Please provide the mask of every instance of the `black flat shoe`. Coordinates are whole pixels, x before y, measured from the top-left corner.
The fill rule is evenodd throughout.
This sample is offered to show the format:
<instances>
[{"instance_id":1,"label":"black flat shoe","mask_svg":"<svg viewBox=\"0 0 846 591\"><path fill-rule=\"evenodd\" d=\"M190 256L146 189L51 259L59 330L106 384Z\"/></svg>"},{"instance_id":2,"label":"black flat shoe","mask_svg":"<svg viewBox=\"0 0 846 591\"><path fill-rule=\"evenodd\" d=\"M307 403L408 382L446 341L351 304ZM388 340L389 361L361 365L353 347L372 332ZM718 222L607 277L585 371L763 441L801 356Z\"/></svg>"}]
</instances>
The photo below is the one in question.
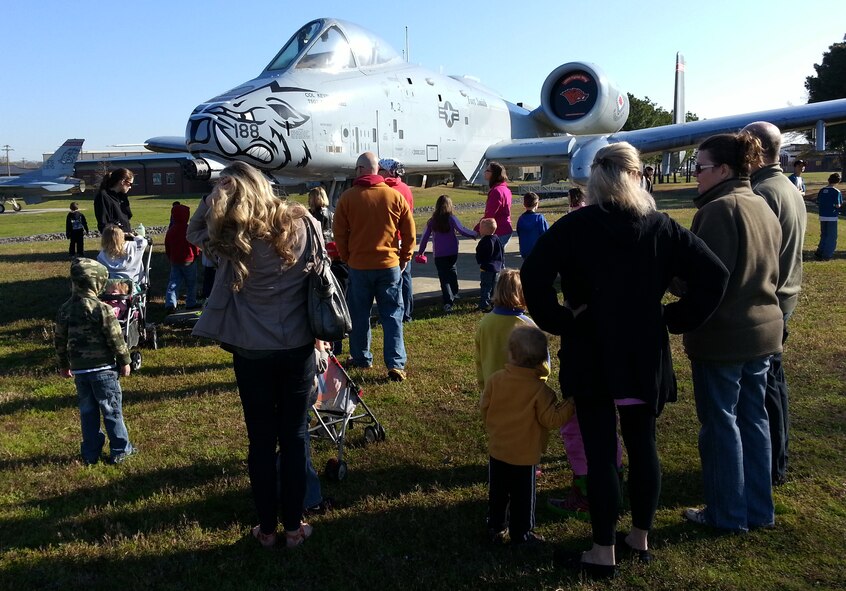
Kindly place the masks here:
<instances>
[{"instance_id":1,"label":"black flat shoe","mask_svg":"<svg viewBox=\"0 0 846 591\"><path fill-rule=\"evenodd\" d=\"M582 552L560 549L556 549L553 554L553 564L558 567L576 571L581 575L592 580L609 579L617 577L619 573L617 565L601 565L582 561Z\"/></svg>"},{"instance_id":2,"label":"black flat shoe","mask_svg":"<svg viewBox=\"0 0 846 591\"><path fill-rule=\"evenodd\" d=\"M625 541L625 537L622 533L618 533L615 548L615 554L618 561L623 560L639 561L640 563L649 564L655 559L649 550L641 550L633 548Z\"/></svg>"}]
</instances>

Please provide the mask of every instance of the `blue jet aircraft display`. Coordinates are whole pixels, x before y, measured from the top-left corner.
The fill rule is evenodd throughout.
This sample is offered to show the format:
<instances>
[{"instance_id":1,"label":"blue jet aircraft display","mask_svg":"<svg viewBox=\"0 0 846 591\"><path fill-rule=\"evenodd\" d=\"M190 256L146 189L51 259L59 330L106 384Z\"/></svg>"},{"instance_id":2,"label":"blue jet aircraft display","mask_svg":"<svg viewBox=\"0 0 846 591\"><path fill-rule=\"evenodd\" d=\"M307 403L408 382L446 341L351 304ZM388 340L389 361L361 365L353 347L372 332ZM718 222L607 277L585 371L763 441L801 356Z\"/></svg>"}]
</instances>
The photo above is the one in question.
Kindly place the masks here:
<instances>
[{"instance_id":1,"label":"blue jet aircraft display","mask_svg":"<svg viewBox=\"0 0 846 591\"><path fill-rule=\"evenodd\" d=\"M16 200L22 198L28 203L37 203L43 195L57 196L74 194L86 191L84 181L72 177L75 165L85 139L68 139L59 148L40 168L16 177L6 177L0 178L0 213L4 213L7 201L15 211L19 211L22 205Z\"/></svg>"},{"instance_id":2,"label":"blue jet aircraft display","mask_svg":"<svg viewBox=\"0 0 846 591\"><path fill-rule=\"evenodd\" d=\"M192 153L189 174L197 178L212 178L229 162L238 159L259 167L283 185L318 179L335 182L353 178L357 155L365 151L403 161L407 172L427 174L460 172L467 180L478 181L488 161L496 160L508 165L543 165L543 183L565 176L578 183L586 183L595 152L611 142L627 141L644 153L668 152L693 146L715 133L734 131L755 120L770 121L785 131L817 126L818 142L826 123L846 122L846 99L632 131L621 132L629 111L628 97L594 64L571 61L552 70L541 87L540 106L532 111L505 100L470 77L446 76L405 62L385 41L355 24L326 17L310 22L297 31L259 76L196 107L188 120L185 137L155 137L146 141L149 150Z\"/></svg>"}]
</instances>

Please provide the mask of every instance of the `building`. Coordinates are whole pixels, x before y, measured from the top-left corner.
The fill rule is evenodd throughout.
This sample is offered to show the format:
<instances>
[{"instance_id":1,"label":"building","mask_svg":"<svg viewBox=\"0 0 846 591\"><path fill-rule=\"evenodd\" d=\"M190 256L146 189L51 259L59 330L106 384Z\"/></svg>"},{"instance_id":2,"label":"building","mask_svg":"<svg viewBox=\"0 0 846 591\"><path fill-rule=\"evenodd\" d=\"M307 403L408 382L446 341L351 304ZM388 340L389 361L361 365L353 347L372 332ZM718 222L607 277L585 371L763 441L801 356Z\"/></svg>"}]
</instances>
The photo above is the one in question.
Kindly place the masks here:
<instances>
[{"instance_id":1,"label":"building","mask_svg":"<svg viewBox=\"0 0 846 591\"><path fill-rule=\"evenodd\" d=\"M132 192L137 195L151 194L174 195L189 193L208 193L213 185L208 181L187 180L183 172L183 163L192 158L187 154L153 154L146 151L132 155L99 157L91 158L89 153L83 152L76 164L74 176L85 181L86 185L96 190L104 174L117 168L126 168L133 172L135 178Z\"/></svg>"}]
</instances>

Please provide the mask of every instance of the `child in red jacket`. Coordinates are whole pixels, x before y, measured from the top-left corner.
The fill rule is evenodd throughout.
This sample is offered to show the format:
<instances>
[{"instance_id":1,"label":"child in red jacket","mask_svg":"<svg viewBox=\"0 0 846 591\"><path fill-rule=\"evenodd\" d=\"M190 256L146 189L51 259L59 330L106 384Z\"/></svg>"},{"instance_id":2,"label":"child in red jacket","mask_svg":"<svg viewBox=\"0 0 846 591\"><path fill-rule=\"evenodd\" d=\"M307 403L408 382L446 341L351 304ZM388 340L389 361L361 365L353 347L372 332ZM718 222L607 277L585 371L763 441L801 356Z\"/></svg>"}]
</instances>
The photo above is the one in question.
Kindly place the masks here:
<instances>
[{"instance_id":1,"label":"child in red jacket","mask_svg":"<svg viewBox=\"0 0 846 591\"><path fill-rule=\"evenodd\" d=\"M199 255L199 249L188 242L186 236L190 212L190 208L177 202L173 206L171 212L171 223L167 231L165 239L165 248L166 254L171 263L171 270L165 296L165 305L168 312L174 311L177 306L178 292L184 282L186 290L186 309L195 309L199 307L197 300L195 260Z\"/></svg>"}]
</instances>

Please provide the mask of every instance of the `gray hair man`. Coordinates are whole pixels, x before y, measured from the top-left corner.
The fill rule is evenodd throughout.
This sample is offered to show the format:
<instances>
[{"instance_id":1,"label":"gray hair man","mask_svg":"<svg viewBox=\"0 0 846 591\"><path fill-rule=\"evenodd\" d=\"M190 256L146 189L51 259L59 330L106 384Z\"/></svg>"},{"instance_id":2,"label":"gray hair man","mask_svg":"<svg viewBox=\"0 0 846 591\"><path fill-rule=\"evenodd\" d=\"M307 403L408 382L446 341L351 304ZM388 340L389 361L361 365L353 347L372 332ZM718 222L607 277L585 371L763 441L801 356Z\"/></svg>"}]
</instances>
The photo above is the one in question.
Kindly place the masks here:
<instances>
[{"instance_id":1,"label":"gray hair man","mask_svg":"<svg viewBox=\"0 0 846 591\"><path fill-rule=\"evenodd\" d=\"M782 240L779 255L779 278L777 294L784 321L783 343L788 337L787 324L797 304L802 280L802 255L807 219L806 207L800 191L785 175L779 164L781 133L778 127L768 122L753 122L743 129L760 140L763 148L763 160L760 166L753 167L751 178L752 190L764 199L777 216L782 230ZM766 406L769 418L772 452L772 475L773 485L785 482L788 459L789 417L788 388L782 364L782 353L772 355L767 379Z\"/></svg>"}]
</instances>

